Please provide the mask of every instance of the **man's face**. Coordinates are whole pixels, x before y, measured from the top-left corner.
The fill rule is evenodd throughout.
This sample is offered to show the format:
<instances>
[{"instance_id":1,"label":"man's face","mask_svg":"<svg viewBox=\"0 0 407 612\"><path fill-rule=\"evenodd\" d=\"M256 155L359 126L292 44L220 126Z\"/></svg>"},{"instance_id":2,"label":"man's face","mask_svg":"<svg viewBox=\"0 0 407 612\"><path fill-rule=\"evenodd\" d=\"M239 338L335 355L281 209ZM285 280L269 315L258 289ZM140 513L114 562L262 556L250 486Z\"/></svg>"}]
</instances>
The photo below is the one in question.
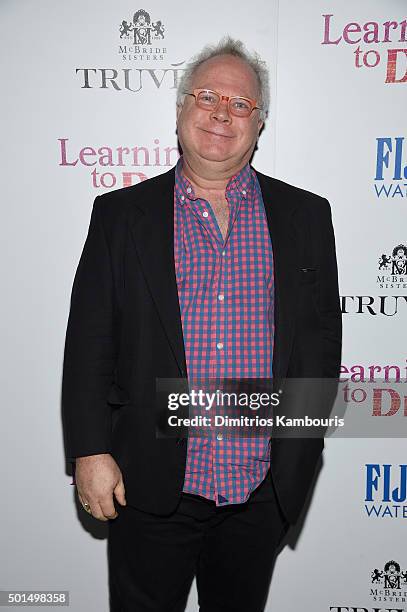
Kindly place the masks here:
<instances>
[{"instance_id":1,"label":"man's face","mask_svg":"<svg viewBox=\"0 0 407 612\"><path fill-rule=\"evenodd\" d=\"M204 163L218 162L226 167L242 166L249 161L257 140L258 135L263 123L259 118L259 110L253 110L250 116L246 118L233 116L229 113L227 101L221 101L216 111L209 111L196 107L194 96L185 96L183 105L177 108L177 118L178 136L184 155L191 163L195 160ZM259 100L259 93L257 79L253 70L242 60L229 54L212 58L203 63L197 70L193 78L190 91L196 88L210 89L227 96L241 96L252 99Z\"/></svg>"}]
</instances>

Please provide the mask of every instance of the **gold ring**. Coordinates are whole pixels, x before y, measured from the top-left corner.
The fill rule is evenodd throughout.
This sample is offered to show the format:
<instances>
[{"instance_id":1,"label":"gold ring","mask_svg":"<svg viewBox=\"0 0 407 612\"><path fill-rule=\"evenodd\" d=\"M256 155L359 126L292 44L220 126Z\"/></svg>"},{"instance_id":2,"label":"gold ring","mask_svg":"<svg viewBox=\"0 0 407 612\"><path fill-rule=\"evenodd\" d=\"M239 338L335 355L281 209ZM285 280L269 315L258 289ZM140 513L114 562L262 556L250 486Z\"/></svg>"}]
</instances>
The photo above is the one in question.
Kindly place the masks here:
<instances>
[{"instance_id":1,"label":"gold ring","mask_svg":"<svg viewBox=\"0 0 407 612\"><path fill-rule=\"evenodd\" d=\"M90 505L86 502L82 504L84 505L83 506L86 511L91 514L91 510Z\"/></svg>"}]
</instances>

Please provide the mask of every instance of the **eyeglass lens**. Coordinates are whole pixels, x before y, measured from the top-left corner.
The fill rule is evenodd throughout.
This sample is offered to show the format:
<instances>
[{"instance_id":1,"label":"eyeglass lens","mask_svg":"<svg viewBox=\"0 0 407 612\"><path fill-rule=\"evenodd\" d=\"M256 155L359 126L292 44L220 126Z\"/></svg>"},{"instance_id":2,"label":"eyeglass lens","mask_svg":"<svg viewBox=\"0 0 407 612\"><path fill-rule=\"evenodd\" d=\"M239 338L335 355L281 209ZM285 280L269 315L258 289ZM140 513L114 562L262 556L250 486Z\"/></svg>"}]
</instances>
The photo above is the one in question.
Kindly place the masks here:
<instances>
[{"instance_id":1,"label":"eyeglass lens","mask_svg":"<svg viewBox=\"0 0 407 612\"><path fill-rule=\"evenodd\" d=\"M244 98L238 97L232 97L229 101L229 109L232 114L238 116L249 116L252 110L252 106L250 102ZM221 97L216 92L208 91L201 91L197 97L197 104L202 108L208 110L214 110L218 105Z\"/></svg>"}]
</instances>

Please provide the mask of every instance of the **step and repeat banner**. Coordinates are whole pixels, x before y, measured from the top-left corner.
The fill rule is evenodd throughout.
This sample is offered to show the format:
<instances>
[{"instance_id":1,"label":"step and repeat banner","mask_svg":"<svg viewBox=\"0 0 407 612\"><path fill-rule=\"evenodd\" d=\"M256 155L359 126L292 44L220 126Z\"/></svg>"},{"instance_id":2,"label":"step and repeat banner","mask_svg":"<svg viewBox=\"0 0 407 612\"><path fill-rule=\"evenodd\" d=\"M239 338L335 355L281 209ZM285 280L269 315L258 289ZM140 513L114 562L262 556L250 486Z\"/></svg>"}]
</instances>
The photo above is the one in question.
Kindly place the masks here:
<instances>
[{"instance_id":1,"label":"step and repeat banner","mask_svg":"<svg viewBox=\"0 0 407 612\"><path fill-rule=\"evenodd\" d=\"M225 33L240 39L266 61L270 71L272 106L252 164L260 171L329 198L335 228L344 329L342 373L354 402L369 402L366 386L386 388L389 401L375 407L378 419L407 418L406 384L407 378L407 145L405 141L407 97L407 7L404 0L301 1L256 0L248 3L194 3L154 1L139 5L122 0L113 3L4 0L0 5L3 88L1 165L3 172L2 272L4 425L2 442L3 492L1 513L2 569L0 589L69 590L72 610L108 610L106 525L89 518L76 501L72 478L65 467L60 410L60 391L64 340L73 277L87 232L93 200L98 194L140 182L170 169L179 157L175 127L175 89L187 61L207 43L216 43ZM407 452L404 438L366 437L330 438L301 524L293 529L275 567L267 610L290 611L407 611ZM195 584L188 601L188 612L198 609Z\"/></svg>"},{"instance_id":2,"label":"step and repeat banner","mask_svg":"<svg viewBox=\"0 0 407 612\"><path fill-rule=\"evenodd\" d=\"M406 414L407 342L407 139L407 4L401 0L359 0L352 2L313 0L307 3L291 0L279 3L276 109L272 128L276 131L275 176L328 198L331 204L336 238L344 333L341 376L348 381L353 400L363 408L373 389L385 389L386 399L377 411L386 422ZM301 533L280 555L274 574L269 600L270 610L325 612L407 610L406 497L407 452L405 439L366 438L326 440L324 459Z\"/></svg>"}]
</instances>

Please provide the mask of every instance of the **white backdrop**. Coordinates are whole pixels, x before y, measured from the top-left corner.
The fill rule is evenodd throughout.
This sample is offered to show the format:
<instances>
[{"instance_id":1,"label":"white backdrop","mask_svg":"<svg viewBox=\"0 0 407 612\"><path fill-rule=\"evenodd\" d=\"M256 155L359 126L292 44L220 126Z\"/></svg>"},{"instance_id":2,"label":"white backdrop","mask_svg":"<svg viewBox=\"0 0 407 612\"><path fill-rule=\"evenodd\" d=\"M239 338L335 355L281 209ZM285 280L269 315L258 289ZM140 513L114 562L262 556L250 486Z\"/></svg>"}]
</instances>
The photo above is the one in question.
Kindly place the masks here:
<instances>
[{"instance_id":1,"label":"white backdrop","mask_svg":"<svg viewBox=\"0 0 407 612\"><path fill-rule=\"evenodd\" d=\"M388 279L390 270L378 271L379 258L407 240L406 218L407 144L402 148L406 128L407 46L404 0L359 0L346 6L339 0L313 0L309 3L256 0L250 3L192 3L153 1L142 7L119 0L114 3L72 0L68 3L3 0L0 6L2 33L0 41L3 82L1 167L3 171L2 274L3 420L1 534L2 567L0 589L69 590L72 610L108 610L105 525L97 523L76 506L71 477L65 472L60 415L60 392L63 346L73 277L87 231L93 199L97 194L161 173L175 163L175 83L186 60L208 42L215 42L226 33L241 39L267 61L271 73L272 103L268 124L261 137L253 165L260 171L328 197L332 205L344 316L343 372L357 366L399 365L406 381L406 354L407 274ZM405 541L407 501L401 498L397 517L393 507L381 516L393 500L383 501L381 478L373 501L376 509L369 517L365 507L367 464L388 465L393 489L404 482L396 478L407 459L404 440L329 439L305 523L292 534L276 565L267 610L314 610L407 608L407 580L383 602L375 591L384 585L371 583L371 573L393 559L407 572ZM161 21L164 37L152 41L153 53L128 51L132 41L120 37L119 26L144 7L154 23ZM188 611L197 610L195 589L191 590ZM382 179L377 176L377 154L382 145L384 161L379 164Z\"/></svg>"}]
</instances>

